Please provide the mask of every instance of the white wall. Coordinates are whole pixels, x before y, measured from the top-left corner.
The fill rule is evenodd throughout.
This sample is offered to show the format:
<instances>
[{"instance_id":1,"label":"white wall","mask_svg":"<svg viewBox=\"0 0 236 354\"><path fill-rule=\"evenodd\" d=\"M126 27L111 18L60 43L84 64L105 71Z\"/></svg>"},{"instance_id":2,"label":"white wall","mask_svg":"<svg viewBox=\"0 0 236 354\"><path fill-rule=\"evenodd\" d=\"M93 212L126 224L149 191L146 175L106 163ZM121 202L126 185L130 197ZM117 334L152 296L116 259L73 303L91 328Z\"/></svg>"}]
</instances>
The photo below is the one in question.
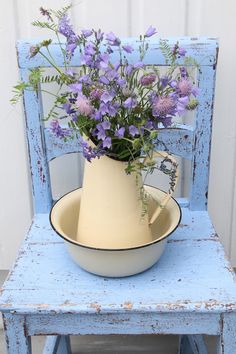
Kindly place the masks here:
<instances>
[{"instance_id":1,"label":"white wall","mask_svg":"<svg viewBox=\"0 0 236 354\"><path fill-rule=\"evenodd\" d=\"M236 125L235 121L236 113L235 97L236 93L235 85L236 39L236 7L235 0L206 0L77 0L73 2L72 16L77 28L100 27L106 31L113 31L121 36L136 36L145 31L149 24L156 26L160 36L183 35L199 36L197 35L220 36L220 50L217 81L213 136L209 198L209 208L215 227L235 265L236 265L236 166L235 162L236 152ZM2 132L0 142L1 150L1 167L0 182L1 196L0 219L0 269L6 269L11 266L20 243L31 220L30 180L28 170L26 144L21 106L11 107L9 101L11 94L11 88L18 78L15 44L16 39L23 38L42 37L43 33L29 24L38 17L38 10L40 6L57 8L68 3L67 1L46 0L9 0L3 2L0 14L0 57L1 79L0 93L1 111L0 115ZM78 177L78 170L75 175L66 168L68 174L64 176L64 181L70 181L71 185L75 184ZM67 166L77 164L75 156L66 162ZM59 169L58 165L53 167L54 171ZM48 31L44 31L45 37Z\"/></svg>"}]
</instances>

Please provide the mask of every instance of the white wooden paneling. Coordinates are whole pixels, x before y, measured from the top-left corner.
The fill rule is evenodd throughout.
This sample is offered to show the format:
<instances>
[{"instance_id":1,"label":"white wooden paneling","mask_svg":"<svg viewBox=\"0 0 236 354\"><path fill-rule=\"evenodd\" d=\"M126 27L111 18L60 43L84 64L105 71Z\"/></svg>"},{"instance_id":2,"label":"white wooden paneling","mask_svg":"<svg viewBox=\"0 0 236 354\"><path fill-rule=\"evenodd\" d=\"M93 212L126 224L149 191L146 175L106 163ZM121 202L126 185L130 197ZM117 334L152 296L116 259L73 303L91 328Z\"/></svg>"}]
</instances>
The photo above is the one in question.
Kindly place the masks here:
<instances>
[{"instance_id":1,"label":"white wooden paneling","mask_svg":"<svg viewBox=\"0 0 236 354\"><path fill-rule=\"evenodd\" d=\"M236 162L236 127L235 118L236 114L235 97L235 87L236 37L236 28L235 24L236 12L235 0L228 0L223 5L221 0L73 0L73 7L71 11L72 19L77 29L90 27L101 28L107 32L112 30L120 36L136 36L145 31L150 24L156 27L160 36L183 35L207 35L220 37L220 50L217 80L216 99L214 120L209 199L209 209L215 226L236 266ZM20 105L15 108L10 106L9 101L11 88L18 78L15 44L16 39L48 36L50 32L46 30L42 31L32 27L30 23L35 19L40 18L38 10L40 6L57 8L67 5L69 1L57 0L10 0L2 2L3 9L0 14L0 38L1 50L0 59L2 78L0 87L1 107L1 124L3 128L1 138L1 166L0 183L1 193L0 224L0 269L9 268L12 263L20 242L31 220L30 182L27 164L27 155L22 111ZM74 188L77 178L79 184L78 161L74 155L61 161L56 161L52 163L53 178L60 174L62 178L55 186L55 192L58 196L60 188L64 193L70 187ZM70 166L77 171L70 170Z\"/></svg>"}]
</instances>

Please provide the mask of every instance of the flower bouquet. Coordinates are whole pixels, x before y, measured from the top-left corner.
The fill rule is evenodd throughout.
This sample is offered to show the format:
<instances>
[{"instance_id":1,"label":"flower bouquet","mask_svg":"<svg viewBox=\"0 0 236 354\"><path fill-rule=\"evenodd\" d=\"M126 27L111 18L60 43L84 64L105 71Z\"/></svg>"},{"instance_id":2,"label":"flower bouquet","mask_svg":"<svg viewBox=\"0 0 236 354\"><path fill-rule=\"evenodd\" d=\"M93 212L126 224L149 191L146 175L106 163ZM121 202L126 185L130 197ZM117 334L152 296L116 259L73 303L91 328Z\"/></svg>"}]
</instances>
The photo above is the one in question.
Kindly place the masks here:
<instances>
[{"instance_id":1,"label":"flower bouquet","mask_svg":"<svg viewBox=\"0 0 236 354\"><path fill-rule=\"evenodd\" d=\"M175 126L175 117L184 115L188 111L197 108L198 89L194 84L194 80L189 69L197 65L177 41L173 47L164 40L159 39L155 42L160 47L166 62L165 72L153 64L148 66L146 58L150 53L154 44L152 37L158 32L151 25L138 40L122 40L112 32L105 34L102 30L82 29L79 33L75 33L67 13L69 6L59 11L39 9L45 20L33 22L34 26L50 29L54 34L64 60L64 67L59 67L50 48L52 39L42 41L30 49L29 58L42 55L56 72L48 76L42 68L32 69L27 82L21 82L15 86L15 96L12 100L14 104L26 89L38 91L41 84L53 82L58 85L57 93L41 89L54 98L54 102L45 120L49 120L52 133L64 140L76 139L86 161L78 224L77 241L90 247L116 249L139 246L152 241L150 226L163 208L162 202L151 222L148 211L151 195L144 186L145 177L157 169L169 176L170 181L167 196L171 194L176 183L177 173L177 164L158 137L160 130ZM70 63L76 59L80 66L76 70ZM156 153L157 145L166 152ZM181 57L183 65L179 66L178 61ZM161 157L160 163L156 161L156 157ZM64 119L67 125L63 124Z\"/></svg>"}]
</instances>

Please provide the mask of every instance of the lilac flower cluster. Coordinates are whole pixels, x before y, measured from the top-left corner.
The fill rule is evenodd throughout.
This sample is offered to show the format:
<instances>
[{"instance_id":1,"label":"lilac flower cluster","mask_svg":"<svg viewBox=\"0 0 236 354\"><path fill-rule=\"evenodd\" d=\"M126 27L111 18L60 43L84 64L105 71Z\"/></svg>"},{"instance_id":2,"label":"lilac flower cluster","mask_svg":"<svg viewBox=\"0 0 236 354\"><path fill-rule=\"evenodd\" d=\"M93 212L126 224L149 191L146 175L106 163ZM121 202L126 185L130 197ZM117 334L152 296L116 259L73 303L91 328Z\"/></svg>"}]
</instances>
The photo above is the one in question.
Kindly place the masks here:
<instances>
[{"instance_id":1,"label":"lilac flower cluster","mask_svg":"<svg viewBox=\"0 0 236 354\"><path fill-rule=\"evenodd\" d=\"M57 97L57 106L61 101L61 107L69 118L69 127L86 136L95 144L96 148L92 148L84 139L80 141L85 158L89 161L94 158L106 154L120 160L128 160L145 152L152 151L155 147L155 132L163 128L170 127L175 116L181 116L191 107L196 108L199 91L192 81L185 66L177 67L176 62L180 57L183 61L187 53L178 43L168 50L168 55L172 57L170 63L171 69L162 75L153 66L145 66L145 56L150 47L149 38L158 33L152 25L148 28L144 35L140 37L140 42L137 48L135 43L124 43L113 32L105 33L100 30L96 31L92 29L83 29L77 35L70 23L69 16L65 14L59 19L56 32L66 38L65 52L66 56L64 80L68 87L67 91ZM52 120L51 127L53 133L63 138L68 138L68 133L62 128L57 120ZM78 74L70 68L70 59L79 53L80 57L81 69ZM45 9L42 14L52 21L50 14Z\"/></svg>"}]
</instances>

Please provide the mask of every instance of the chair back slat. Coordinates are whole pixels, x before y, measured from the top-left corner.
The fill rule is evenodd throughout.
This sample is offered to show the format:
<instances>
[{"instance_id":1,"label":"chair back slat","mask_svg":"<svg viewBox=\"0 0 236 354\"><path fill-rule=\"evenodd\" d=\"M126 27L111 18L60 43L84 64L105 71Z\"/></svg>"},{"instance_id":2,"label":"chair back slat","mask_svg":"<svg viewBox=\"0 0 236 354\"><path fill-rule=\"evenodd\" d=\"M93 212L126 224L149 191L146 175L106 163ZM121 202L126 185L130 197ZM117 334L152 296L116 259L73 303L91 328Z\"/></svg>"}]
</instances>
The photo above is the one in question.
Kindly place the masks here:
<instances>
[{"instance_id":1,"label":"chair back slat","mask_svg":"<svg viewBox=\"0 0 236 354\"><path fill-rule=\"evenodd\" d=\"M48 161L46 157L46 152L44 136L44 130L42 122L43 115L42 106L42 101L40 95L32 91L25 90L24 95L24 110L26 122L26 131L28 146L30 170L31 171L32 191L34 209L35 213L45 213L50 210L52 203L52 196ZM24 82L28 80L29 71L26 69L21 69L21 78Z\"/></svg>"},{"instance_id":2,"label":"chair back slat","mask_svg":"<svg viewBox=\"0 0 236 354\"><path fill-rule=\"evenodd\" d=\"M200 67L198 77L198 85L200 90L199 101L199 105L196 113L196 117L194 133L194 137L193 154L191 175L190 200L190 210L205 210L207 208L209 173L210 161L210 152L212 129L213 107L214 101L215 79L216 65L212 66L208 66Z\"/></svg>"},{"instance_id":3,"label":"chair back slat","mask_svg":"<svg viewBox=\"0 0 236 354\"><path fill-rule=\"evenodd\" d=\"M180 46L187 50L187 54L196 60L200 66L197 75L197 80L200 90L199 101L199 105L196 111L196 120L193 128L186 126L178 126L174 129L167 129L162 131L158 137L172 153L192 161L189 207L193 210L203 210L207 208L207 200L211 135L214 96L215 78L218 48L218 43L216 39L212 38L199 38L180 37L163 39L173 46L178 41ZM33 197L35 212L42 213L50 211L52 203L52 197L49 170L49 161L64 154L81 151L77 140L68 140L66 143L52 135L50 129L44 127L42 120L43 114L42 101L40 95L33 92L24 91L24 103L30 164L31 168ZM18 59L22 80L27 81L30 69L37 67L50 67L50 65L42 56L38 55L29 60L29 51L31 46L37 43L34 41L19 41L17 46L18 50ZM150 40L149 45L150 49L147 54L144 61L146 65L154 64L160 66L166 66L166 62L157 40ZM63 67L63 58L58 43L53 43L49 48L58 65ZM133 62L138 61L138 49L140 42L136 39L124 39L124 43L132 44L135 50L130 56ZM77 67L80 65L80 56L77 50L70 65ZM116 50L113 54L112 60L116 63L119 58L119 54ZM183 65L183 58L178 58L178 65ZM164 145L159 143L156 149L163 149Z\"/></svg>"},{"instance_id":4,"label":"chair back slat","mask_svg":"<svg viewBox=\"0 0 236 354\"><path fill-rule=\"evenodd\" d=\"M170 152L176 155L187 159L192 160L193 152L193 143L194 133L192 129L186 125L181 125L178 127L173 129L171 128L165 129L161 131L158 136L158 140L162 143L157 144L157 149L164 150L167 148ZM61 138L54 135L50 128L44 128L46 152L47 161L50 161L65 154L81 152L81 148L76 139L64 141Z\"/></svg>"}]
</instances>

